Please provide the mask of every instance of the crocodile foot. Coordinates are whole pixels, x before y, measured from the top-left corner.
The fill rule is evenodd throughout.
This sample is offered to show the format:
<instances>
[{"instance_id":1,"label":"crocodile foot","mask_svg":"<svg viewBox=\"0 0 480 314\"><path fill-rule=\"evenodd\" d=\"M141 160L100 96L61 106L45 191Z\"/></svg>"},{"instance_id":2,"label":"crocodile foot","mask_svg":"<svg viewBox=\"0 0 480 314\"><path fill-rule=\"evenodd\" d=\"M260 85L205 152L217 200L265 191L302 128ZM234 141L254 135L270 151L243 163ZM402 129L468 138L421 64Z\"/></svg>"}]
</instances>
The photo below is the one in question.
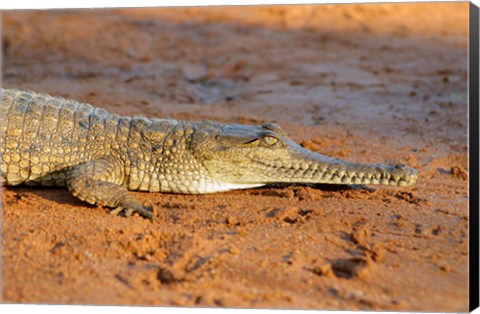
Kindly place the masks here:
<instances>
[{"instance_id":1,"label":"crocodile foot","mask_svg":"<svg viewBox=\"0 0 480 314\"><path fill-rule=\"evenodd\" d=\"M153 211L152 206L144 205L129 192L126 187L119 185L123 180L123 176L119 167L114 159L109 156L80 164L72 168L68 174L66 182L68 188L74 196L89 203L114 208L111 212L113 214L121 214L128 217L137 212L140 216L153 220Z\"/></svg>"},{"instance_id":2,"label":"crocodile foot","mask_svg":"<svg viewBox=\"0 0 480 314\"><path fill-rule=\"evenodd\" d=\"M154 219L153 214L153 210L152 206L146 206L136 203L134 203L130 205L132 206L119 206L109 211L110 214L114 215L118 215L122 214L126 217L130 217L133 213L137 213L141 216L148 219L152 220Z\"/></svg>"}]
</instances>

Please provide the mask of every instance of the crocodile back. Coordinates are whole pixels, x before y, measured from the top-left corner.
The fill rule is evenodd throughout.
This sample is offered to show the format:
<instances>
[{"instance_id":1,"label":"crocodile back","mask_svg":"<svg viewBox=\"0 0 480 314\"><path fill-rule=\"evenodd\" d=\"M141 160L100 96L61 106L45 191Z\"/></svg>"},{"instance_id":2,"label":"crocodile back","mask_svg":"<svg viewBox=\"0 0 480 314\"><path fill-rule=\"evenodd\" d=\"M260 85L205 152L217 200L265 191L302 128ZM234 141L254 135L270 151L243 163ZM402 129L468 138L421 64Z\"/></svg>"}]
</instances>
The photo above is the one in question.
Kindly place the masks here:
<instances>
[{"instance_id":1,"label":"crocodile back","mask_svg":"<svg viewBox=\"0 0 480 314\"><path fill-rule=\"evenodd\" d=\"M83 162L88 161L99 154L108 154L119 130L118 126L121 120L125 120L123 124L129 129L129 118L107 113L106 110L59 97L52 97L45 94L8 89L0 89L0 171L2 183L9 185L25 184L64 186L66 173L71 167Z\"/></svg>"}]
</instances>

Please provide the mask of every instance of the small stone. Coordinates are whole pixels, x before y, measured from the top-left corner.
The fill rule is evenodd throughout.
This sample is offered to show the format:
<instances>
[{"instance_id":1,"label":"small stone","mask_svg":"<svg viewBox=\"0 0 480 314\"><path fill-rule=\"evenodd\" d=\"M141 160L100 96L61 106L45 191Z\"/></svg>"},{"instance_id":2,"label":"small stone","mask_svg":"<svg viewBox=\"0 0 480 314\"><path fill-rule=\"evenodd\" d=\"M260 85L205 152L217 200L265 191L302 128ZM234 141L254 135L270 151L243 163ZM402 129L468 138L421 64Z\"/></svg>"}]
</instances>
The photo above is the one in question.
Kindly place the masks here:
<instances>
[{"instance_id":1,"label":"small stone","mask_svg":"<svg viewBox=\"0 0 480 314\"><path fill-rule=\"evenodd\" d=\"M157 274L157 278L161 283L165 284L169 284L174 282L177 281L177 280L174 275L171 271L165 268L160 268Z\"/></svg>"},{"instance_id":2,"label":"small stone","mask_svg":"<svg viewBox=\"0 0 480 314\"><path fill-rule=\"evenodd\" d=\"M329 277L333 275L333 272L332 267L330 263L326 263L314 267L312 270L313 273L319 276L324 276Z\"/></svg>"},{"instance_id":3,"label":"small stone","mask_svg":"<svg viewBox=\"0 0 480 314\"><path fill-rule=\"evenodd\" d=\"M456 177L461 179L466 180L468 179L468 173L463 167L459 166L452 166L450 172L451 170L451 174Z\"/></svg>"},{"instance_id":4,"label":"small stone","mask_svg":"<svg viewBox=\"0 0 480 314\"><path fill-rule=\"evenodd\" d=\"M237 220L236 218L232 216L228 216L226 219L226 223L229 225L235 225L237 224Z\"/></svg>"},{"instance_id":5,"label":"small stone","mask_svg":"<svg viewBox=\"0 0 480 314\"><path fill-rule=\"evenodd\" d=\"M376 244L372 246L372 258L375 262L379 262L383 260L385 255L385 251L380 245Z\"/></svg>"},{"instance_id":6,"label":"small stone","mask_svg":"<svg viewBox=\"0 0 480 314\"><path fill-rule=\"evenodd\" d=\"M237 247L233 246L230 248L229 249L229 253L233 255L236 255L240 253L240 251Z\"/></svg>"},{"instance_id":7,"label":"small stone","mask_svg":"<svg viewBox=\"0 0 480 314\"><path fill-rule=\"evenodd\" d=\"M370 237L369 236L369 230L365 228L360 228L355 230L351 233L352 241L353 239L354 243L364 246L366 246L367 245L366 238Z\"/></svg>"},{"instance_id":8,"label":"small stone","mask_svg":"<svg viewBox=\"0 0 480 314\"><path fill-rule=\"evenodd\" d=\"M405 221L402 215L398 214L396 214L391 217L394 219L392 222L392 224L395 226L400 227L400 228L405 226Z\"/></svg>"},{"instance_id":9,"label":"small stone","mask_svg":"<svg viewBox=\"0 0 480 314\"><path fill-rule=\"evenodd\" d=\"M449 272L452 270L451 266L447 264L443 264L445 265L441 265L440 268L443 271L448 273Z\"/></svg>"},{"instance_id":10,"label":"small stone","mask_svg":"<svg viewBox=\"0 0 480 314\"><path fill-rule=\"evenodd\" d=\"M351 278L355 277L364 278L369 275L370 271L370 267L372 266L371 259L367 256L363 257L355 257L348 259L342 259L335 261L332 265L332 269L334 273L337 277L347 278Z\"/></svg>"}]
</instances>

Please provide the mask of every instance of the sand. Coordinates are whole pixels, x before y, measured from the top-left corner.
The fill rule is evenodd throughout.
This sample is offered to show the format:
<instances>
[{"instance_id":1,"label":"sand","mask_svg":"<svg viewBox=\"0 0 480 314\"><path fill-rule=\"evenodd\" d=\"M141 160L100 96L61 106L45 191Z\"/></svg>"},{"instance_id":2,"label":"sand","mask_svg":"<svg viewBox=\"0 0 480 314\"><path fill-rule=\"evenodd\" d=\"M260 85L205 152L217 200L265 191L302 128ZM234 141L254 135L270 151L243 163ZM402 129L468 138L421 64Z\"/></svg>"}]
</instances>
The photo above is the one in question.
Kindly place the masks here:
<instances>
[{"instance_id":1,"label":"sand","mask_svg":"<svg viewBox=\"0 0 480 314\"><path fill-rule=\"evenodd\" d=\"M152 222L137 216L126 218L109 215L104 208L91 206L76 199L63 188L2 187L2 240L3 302L313 309L360 309L404 311L468 311L467 71L468 3L447 3L253 7L3 12L3 86L40 91L95 104L116 113L252 124L277 121L299 144L326 155L358 162L404 163L419 170L419 181L413 188L374 187L370 189L319 185L276 186L206 195L180 195L156 193L134 193L140 199L155 206L157 218Z\"/></svg>"}]
</instances>

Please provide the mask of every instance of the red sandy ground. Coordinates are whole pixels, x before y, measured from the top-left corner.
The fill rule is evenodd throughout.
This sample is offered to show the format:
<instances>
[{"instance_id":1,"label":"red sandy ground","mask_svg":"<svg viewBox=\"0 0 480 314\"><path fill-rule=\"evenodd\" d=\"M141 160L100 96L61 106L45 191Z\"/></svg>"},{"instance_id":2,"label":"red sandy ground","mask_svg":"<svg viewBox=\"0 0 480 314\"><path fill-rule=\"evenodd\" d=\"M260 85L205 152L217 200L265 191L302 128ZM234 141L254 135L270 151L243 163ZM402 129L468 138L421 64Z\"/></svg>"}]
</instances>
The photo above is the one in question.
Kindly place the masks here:
<instances>
[{"instance_id":1,"label":"red sandy ground","mask_svg":"<svg viewBox=\"0 0 480 314\"><path fill-rule=\"evenodd\" d=\"M420 175L418 184L410 188L375 187L372 191L345 187L311 186L270 187L208 195L178 195L155 193L135 193L141 200L156 205L157 218L153 223L137 216L128 219L109 215L103 208L86 205L63 189L3 188L3 302L117 304L277 308L466 311L468 299L467 178L467 53L468 3L452 3L262 7L60 11L54 12L3 12L3 86L40 91L88 102L120 114L141 114L182 119L209 119L239 123L263 123L274 119L299 143L322 154L360 162L404 163L416 168Z\"/></svg>"}]
</instances>

